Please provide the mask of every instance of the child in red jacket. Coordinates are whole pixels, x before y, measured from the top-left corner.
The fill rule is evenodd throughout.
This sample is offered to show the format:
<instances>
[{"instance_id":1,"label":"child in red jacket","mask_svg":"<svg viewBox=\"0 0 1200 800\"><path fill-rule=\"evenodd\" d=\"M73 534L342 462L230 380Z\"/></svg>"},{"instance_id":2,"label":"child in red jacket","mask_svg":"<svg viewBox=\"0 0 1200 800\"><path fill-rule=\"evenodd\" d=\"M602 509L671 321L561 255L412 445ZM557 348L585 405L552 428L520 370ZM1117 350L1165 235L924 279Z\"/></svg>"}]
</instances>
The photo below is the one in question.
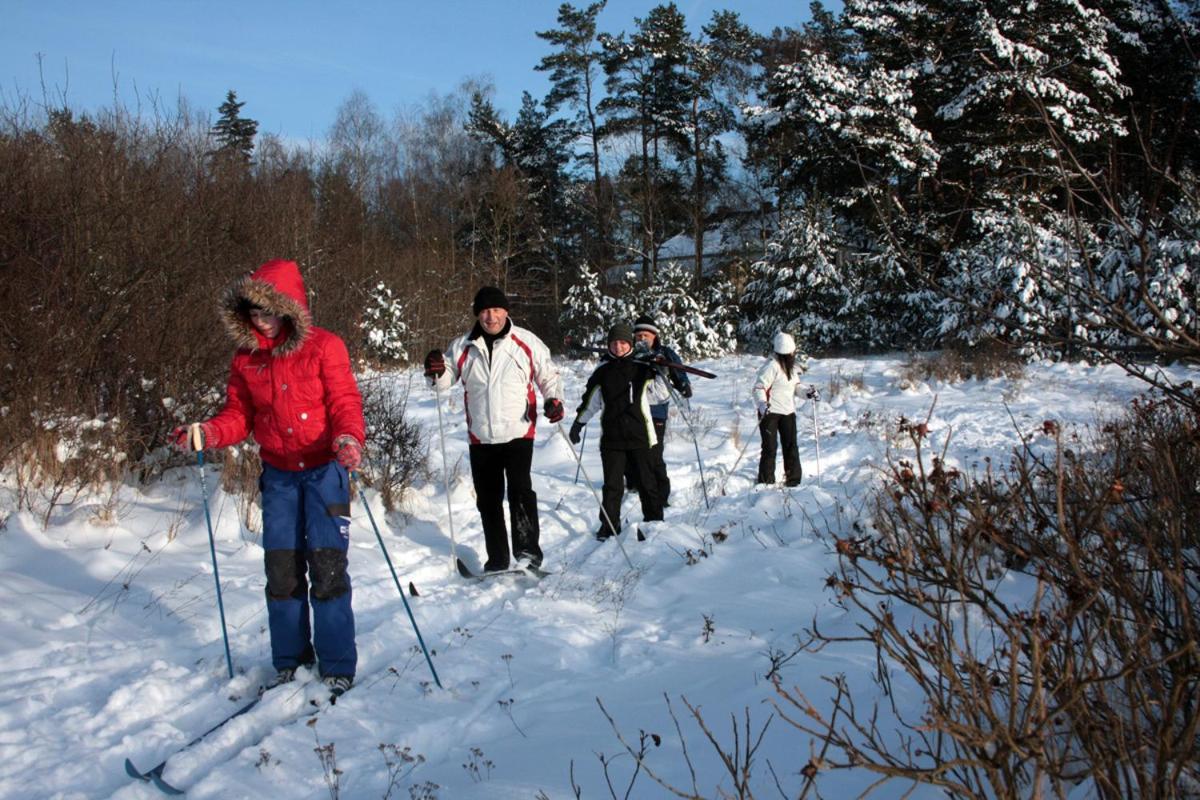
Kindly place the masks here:
<instances>
[{"instance_id":1,"label":"child in red jacket","mask_svg":"<svg viewBox=\"0 0 1200 800\"><path fill-rule=\"evenodd\" d=\"M268 618L275 676L267 688L292 680L297 667L319 663L320 674L335 695L343 693L353 682L357 660L347 561L349 534L349 472L359 467L365 436L362 405L345 344L338 336L313 324L298 266L294 261L272 260L228 289L221 305L222 321L237 347L230 370L224 407L216 416L200 425L205 448L235 445L253 432L264 465L261 479ZM192 445L187 426L172 431L174 443L185 451Z\"/></svg>"}]
</instances>

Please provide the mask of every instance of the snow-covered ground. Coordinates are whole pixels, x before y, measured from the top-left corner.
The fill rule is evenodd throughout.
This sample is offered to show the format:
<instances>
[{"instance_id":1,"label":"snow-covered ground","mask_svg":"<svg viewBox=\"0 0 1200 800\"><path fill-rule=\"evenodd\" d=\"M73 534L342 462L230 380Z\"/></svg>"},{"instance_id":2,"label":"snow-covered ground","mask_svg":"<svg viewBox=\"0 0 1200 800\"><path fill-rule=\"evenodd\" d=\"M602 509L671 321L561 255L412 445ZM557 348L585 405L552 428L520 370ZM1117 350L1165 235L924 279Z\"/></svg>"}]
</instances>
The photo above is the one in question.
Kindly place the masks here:
<instances>
[{"instance_id":1,"label":"snow-covered ground","mask_svg":"<svg viewBox=\"0 0 1200 800\"><path fill-rule=\"evenodd\" d=\"M398 391L411 390L408 413L428 432L433 479L410 492L403 511L386 516L376 496L367 496L402 584L420 592L408 599L444 688L436 688L364 509L356 505L350 559L360 659L357 685L337 705L297 719L314 687L286 687L167 765L164 777L195 798L573 798L572 775L584 798L624 797L635 766L617 736L637 746L640 730L662 737L646 758L654 773L689 791L693 782L679 744L682 730L700 794L712 797L731 784L683 701L699 708L712 733L730 747L733 717L758 731L771 714L770 653L794 649L795 635L816 618L827 633L851 629L854 622L832 605L823 581L835 563L827 531L841 530L866 509L896 418L924 419L937 397L930 423L932 443L960 467L1006 457L1022 435L1036 435L1046 418L1080 428L1115 413L1143 387L1116 369L1063 365L1029 367L1023 379L908 386L899 381L905 358L813 360L806 380L818 387L819 473L811 403L799 409L804 483L796 490L752 485L759 454L749 386L761 358L733 357L699 364L720 377L696 380L691 412L713 507L706 509L693 442L678 415L673 416L666 453L674 488L665 522L650 526L646 542L623 537L631 568L616 541L596 542L597 504L564 437L542 421L533 459L548 577L466 581L454 574L434 397L411 372L396 376ZM270 673L259 537L239 523L238 503L208 482L235 679L228 680L197 470L186 466L147 488L122 488L115 521L101 523L102 498L83 498L55 510L45 530L39 517L13 510L9 484L0 504L0 620L4 677L0 684L0 798L157 798L157 789L126 777L125 757L146 770L239 706ZM469 475L460 391L443 398L458 554L479 569L484 548ZM820 676L845 672L865 706L875 695L873 652L847 646L793 659L782 669L783 680L819 703L830 695ZM754 762L756 795L778 796L773 777L794 797L811 742L776 717ZM568 408L576 404L592 364L563 361ZM835 774L820 779L824 796L840 796L871 782L866 775ZM596 481L600 475L594 420L585 443L584 472ZM330 790L316 747L333 745L340 787ZM670 797L642 771L628 797ZM389 792L389 765L404 749L413 760ZM626 498L627 520L641 517L635 498ZM878 796L896 796L912 787L898 785Z\"/></svg>"}]
</instances>

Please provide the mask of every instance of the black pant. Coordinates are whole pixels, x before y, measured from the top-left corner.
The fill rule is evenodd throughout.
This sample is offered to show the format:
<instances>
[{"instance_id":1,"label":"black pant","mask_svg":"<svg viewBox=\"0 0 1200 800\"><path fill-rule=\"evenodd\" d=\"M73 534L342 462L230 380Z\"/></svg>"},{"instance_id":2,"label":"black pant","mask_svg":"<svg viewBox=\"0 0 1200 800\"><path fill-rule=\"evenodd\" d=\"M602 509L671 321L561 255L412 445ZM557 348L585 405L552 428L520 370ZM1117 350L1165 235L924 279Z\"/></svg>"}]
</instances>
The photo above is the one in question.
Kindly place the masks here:
<instances>
[{"instance_id":1,"label":"black pant","mask_svg":"<svg viewBox=\"0 0 1200 800\"><path fill-rule=\"evenodd\" d=\"M499 444L470 444L469 451L473 481L483 528L487 553L486 570L507 569L510 557L503 507L506 480L512 536L512 551L518 558L526 555L535 565L541 565L543 554L539 547L539 526L535 493L532 489L531 470L533 440L522 438Z\"/></svg>"},{"instance_id":2,"label":"black pant","mask_svg":"<svg viewBox=\"0 0 1200 800\"><path fill-rule=\"evenodd\" d=\"M766 413L761 420L759 425L762 441L762 449L757 479L757 483L775 483L775 470L777 435L782 444L785 480L789 486L797 485L801 482L802 470L798 455L796 417L795 413L787 414Z\"/></svg>"},{"instance_id":3,"label":"black pant","mask_svg":"<svg viewBox=\"0 0 1200 800\"><path fill-rule=\"evenodd\" d=\"M611 526L621 526L620 513L624 490L624 481L627 467L635 473L644 521L662 521L662 506L654 473L650 465L650 448L626 449L606 448L602 446L600 450L604 476L600 536L608 536L616 533Z\"/></svg>"},{"instance_id":4,"label":"black pant","mask_svg":"<svg viewBox=\"0 0 1200 800\"><path fill-rule=\"evenodd\" d=\"M659 497L663 507L668 507L671 488L670 481L663 455L667 420L654 418L652 422L659 442L649 450L650 468L655 476ZM633 465L632 459L627 459L625 475L626 486L632 490L636 490L638 486L636 471Z\"/></svg>"}]
</instances>

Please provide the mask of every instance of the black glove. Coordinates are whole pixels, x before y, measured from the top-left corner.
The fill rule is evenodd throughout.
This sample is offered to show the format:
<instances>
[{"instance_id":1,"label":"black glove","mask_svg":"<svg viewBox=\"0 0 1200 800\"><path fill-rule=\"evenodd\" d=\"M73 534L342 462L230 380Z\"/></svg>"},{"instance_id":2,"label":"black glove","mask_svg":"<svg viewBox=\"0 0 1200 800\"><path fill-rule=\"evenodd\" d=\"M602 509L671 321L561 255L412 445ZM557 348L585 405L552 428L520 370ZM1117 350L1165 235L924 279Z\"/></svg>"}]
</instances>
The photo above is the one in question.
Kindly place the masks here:
<instances>
[{"instance_id":1,"label":"black glove","mask_svg":"<svg viewBox=\"0 0 1200 800\"><path fill-rule=\"evenodd\" d=\"M432 378L439 378L445 373L445 363L442 351L435 349L428 352L424 360L424 376Z\"/></svg>"},{"instance_id":2,"label":"black glove","mask_svg":"<svg viewBox=\"0 0 1200 800\"><path fill-rule=\"evenodd\" d=\"M550 423L556 424L564 418L565 410L561 400L554 398L547 398L544 403L543 413Z\"/></svg>"},{"instance_id":3,"label":"black glove","mask_svg":"<svg viewBox=\"0 0 1200 800\"><path fill-rule=\"evenodd\" d=\"M579 444L581 437L581 433L585 424L577 420L572 425L568 437L572 444Z\"/></svg>"},{"instance_id":4,"label":"black glove","mask_svg":"<svg viewBox=\"0 0 1200 800\"><path fill-rule=\"evenodd\" d=\"M686 399L690 399L693 395L693 391L690 383L686 383L679 390L681 395Z\"/></svg>"}]
</instances>

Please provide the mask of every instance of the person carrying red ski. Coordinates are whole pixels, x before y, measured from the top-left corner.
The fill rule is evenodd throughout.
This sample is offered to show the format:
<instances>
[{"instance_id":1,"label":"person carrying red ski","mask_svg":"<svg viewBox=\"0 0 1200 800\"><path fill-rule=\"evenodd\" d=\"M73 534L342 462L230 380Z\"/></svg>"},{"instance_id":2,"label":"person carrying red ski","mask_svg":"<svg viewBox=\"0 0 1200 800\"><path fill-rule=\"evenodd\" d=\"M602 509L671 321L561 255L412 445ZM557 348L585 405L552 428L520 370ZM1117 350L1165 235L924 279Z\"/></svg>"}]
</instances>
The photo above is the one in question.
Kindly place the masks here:
<instances>
[{"instance_id":1,"label":"person carrying red ski","mask_svg":"<svg viewBox=\"0 0 1200 800\"><path fill-rule=\"evenodd\" d=\"M481 517L487 554L484 570L492 573L510 568L509 534L505 526L503 506L507 486L512 543L511 555L519 562L538 569L543 561L536 495L532 488L531 469L537 414L535 385L544 397L543 412L550 423L557 424L564 416L561 379L546 345L530 331L515 325L509 317L509 299L498 287L482 287L472 301L476 323L468 333L452 341L445 354L433 349L425 357L425 376L442 391L461 380L468 427L470 462L478 510Z\"/></svg>"},{"instance_id":2,"label":"person carrying red ski","mask_svg":"<svg viewBox=\"0 0 1200 800\"><path fill-rule=\"evenodd\" d=\"M671 489L669 474L664 461L664 448L669 410L669 403L665 401L650 405L650 412L658 443L651 447L649 456L651 468L654 473L662 505L668 508ZM644 353L653 358L661 358L671 363L682 364L682 360L673 349L662 343L658 326L648 314L636 318L633 328L635 340L635 356ZM685 371L670 369L667 376L671 384L682 398L690 398L693 392L690 380ZM636 489L636 480L631 461L627 466L626 483L629 488Z\"/></svg>"},{"instance_id":3,"label":"person carrying red ski","mask_svg":"<svg viewBox=\"0 0 1200 800\"><path fill-rule=\"evenodd\" d=\"M266 688L293 680L297 667L319 665L320 676L336 697L352 685L357 662L350 579L347 572L350 516L348 472L358 469L366 440L361 399L343 339L313 323L299 266L291 260L271 260L232 285L224 294L220 311L222 322L237 348L231 363L224 406L213 418L200 424L204 448L236 445L253 433L263 461L261 485L267 607L273 667L278 671ZM175 445L187 451L194 445L189 426L180 426L170 434Z\"/></svg>"},{"instance_id":4,"label":"person carrying red ski","mask_svg":"<svg viewBox=\"0 0 1200 800\"><path fill-rule=\"evenodd\" d=\"M753 394L756 404L762 443L760 462L756 482L762 484L775 483L775 462L778 437L782 445L786 486L792 487L800 485L802 473L797 444L796 397L800 392L799 376L805 369L795 363L796 344L792 336L780 331L773 338L773 356L758 372L753 385Z\"/></svg>"},{"instance_id":5,"label":"person carrying red ski","mask_svg":"<svg viewBox=\"0 0 1200 800\"><path fill-rule=\"evenodd\" d=\"M651 449L658 441L650 408L653 404L664 402L669 396L668 385L659 368L634 358L634 332L628 324L618 323L608 331L608 353L590 377L569 434L572 444L579 444L584 426L595 414L600 414L601 428L600 450L604 476L600 525L595 537L602 540L618 533L621 525L620 513L627 464L632 464L644 519L648 522L663 520L663 506L651 461Z\"/></svg>"}]
</instances>

